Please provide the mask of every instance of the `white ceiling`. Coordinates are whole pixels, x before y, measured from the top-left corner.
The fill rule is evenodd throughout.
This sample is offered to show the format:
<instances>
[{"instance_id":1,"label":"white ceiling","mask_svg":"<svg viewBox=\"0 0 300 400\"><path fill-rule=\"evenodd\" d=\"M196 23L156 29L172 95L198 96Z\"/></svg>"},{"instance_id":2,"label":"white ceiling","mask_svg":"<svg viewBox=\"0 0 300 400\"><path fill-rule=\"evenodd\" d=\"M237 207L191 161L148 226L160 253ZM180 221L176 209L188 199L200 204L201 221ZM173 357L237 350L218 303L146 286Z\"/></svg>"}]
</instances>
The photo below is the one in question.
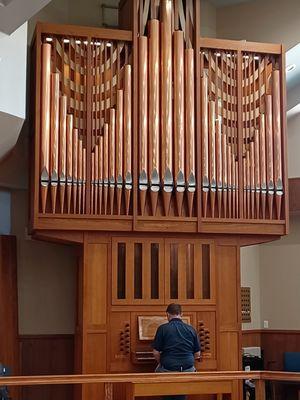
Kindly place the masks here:
<instances>
[{"instance_id":1,"label":"white ceiling","mask_svg":"<svg viewBox=\"0 0 300 400\"><path fill-rule=\"evenodd\" d=\"M20 26L29 19L41 9L47 5L51 0L0 0L0 31L7 35L11 34Z\"/></svg>"}]
</instances>

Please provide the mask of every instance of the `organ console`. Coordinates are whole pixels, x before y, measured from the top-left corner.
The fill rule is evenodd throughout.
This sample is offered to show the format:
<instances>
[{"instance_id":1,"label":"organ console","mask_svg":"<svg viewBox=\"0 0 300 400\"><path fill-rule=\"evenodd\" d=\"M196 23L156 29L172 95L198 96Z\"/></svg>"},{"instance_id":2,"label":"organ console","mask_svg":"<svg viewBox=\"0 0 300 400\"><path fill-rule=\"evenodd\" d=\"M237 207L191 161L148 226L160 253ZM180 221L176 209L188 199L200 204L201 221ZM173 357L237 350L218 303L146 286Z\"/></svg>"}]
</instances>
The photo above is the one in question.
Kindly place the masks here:
<instances>
[{"instance_id":1,"label":"organ console","mask_svg":"<svg viewBox=\"0 0 300 400\"><path fill-rule=\"evenodd\" d=\"M202 351L202 361L197 363L198 370L238 369L242 366L239 358L241 322L239 292L239 251L241 246L271 240L288 232L288 212L284 100L283 46L200 38L199 2L195 0L121 0L120 5L120 21L132 22L131 31L38 24L33 49L35 57L35 135L32 211L31 222L34 235L43 239L60 240L77 245L79 250L78 285L78 315L76 335L76 371L87 373L153 371L155 364L151 351L151 343L156 327L165 322L165 310L168 302L182 303L186 321L194 326L199 335ZM100 386L82 389L81 396L87 398L96 393L100 400L106 394ZM118 400L125 397L121 387L114 394Z\"/></svg>"}]
</instances>

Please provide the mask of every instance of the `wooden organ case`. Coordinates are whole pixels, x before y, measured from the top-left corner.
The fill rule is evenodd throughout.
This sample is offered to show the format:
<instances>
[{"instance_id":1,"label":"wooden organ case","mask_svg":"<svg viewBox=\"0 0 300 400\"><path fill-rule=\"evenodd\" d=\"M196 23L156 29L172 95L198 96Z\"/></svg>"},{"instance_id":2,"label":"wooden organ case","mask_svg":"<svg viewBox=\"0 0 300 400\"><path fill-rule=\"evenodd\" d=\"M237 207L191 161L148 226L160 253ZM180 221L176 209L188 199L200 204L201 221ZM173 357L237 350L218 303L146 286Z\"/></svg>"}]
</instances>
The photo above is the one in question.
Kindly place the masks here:
<instances>
[{"instance_id":1,"label":"wooden organ case","mask_svg":"<svg viewBox=\"0 0 300 400\"><path fill-rule=\"evenodd\" d=\"M165 322L166 305L175 301L183 305L184 317L199 333L203 360L196 365L199 370L237 370L241 368L240 247L274 240L288 232L288 208L286 159L284 53L281 45L277 45L201 38L199 0L129 0L120 2L120 25L127 31L46 24L38 24L32 49L34 62L33 81L35 91L34 142L31 219L33 233L37 238L72 243L79 248L75 370L79 373L150 372L156 367L151 352L151 341L158 325ZM83 398L111 398L101 385L84 385L81 392ZM122 388L116 387L116 399L123 399Z\"/></svg>"}]
</instances>

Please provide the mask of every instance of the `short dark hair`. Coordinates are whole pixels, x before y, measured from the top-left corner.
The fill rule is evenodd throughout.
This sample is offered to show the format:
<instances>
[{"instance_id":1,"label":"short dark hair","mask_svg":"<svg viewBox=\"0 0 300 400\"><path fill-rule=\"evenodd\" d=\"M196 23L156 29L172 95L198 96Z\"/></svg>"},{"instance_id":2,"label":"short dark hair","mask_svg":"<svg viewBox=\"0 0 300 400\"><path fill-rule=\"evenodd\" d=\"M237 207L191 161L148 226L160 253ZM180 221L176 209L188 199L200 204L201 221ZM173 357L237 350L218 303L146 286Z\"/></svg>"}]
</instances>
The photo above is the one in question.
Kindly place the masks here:
<instances>
[{"instance_id":1,"label":"short dark hair","mask_svg":"<svg viewBox=\"0 0 300 400\"><path fill-rule=\"evenodd\" d=\"M166 312L170 314L171 315L180 315L182 312L182 308L180 304L172 303L170 304L169 304L166 310Z\"/></svg>"}]
</instances>

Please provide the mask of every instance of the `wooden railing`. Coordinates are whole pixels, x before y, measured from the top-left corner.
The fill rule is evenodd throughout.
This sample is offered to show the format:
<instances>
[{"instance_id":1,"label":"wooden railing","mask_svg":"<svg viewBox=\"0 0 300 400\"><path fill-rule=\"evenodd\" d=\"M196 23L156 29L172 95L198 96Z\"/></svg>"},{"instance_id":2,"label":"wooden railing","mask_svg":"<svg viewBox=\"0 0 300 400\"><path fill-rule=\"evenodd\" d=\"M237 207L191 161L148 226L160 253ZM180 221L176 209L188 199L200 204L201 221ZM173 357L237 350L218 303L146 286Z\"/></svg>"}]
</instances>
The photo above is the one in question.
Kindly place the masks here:
<instances>
[{"instance_id":1,"label":"wooden railing","mask_svg":"<svg viewBox=\"0 0 300 400\"><path fill-rule=\"evenodd\" d=\"M189 37L182 34L186 26L179 17L177 30L166 33L168 39L161 45L176 50L166 62L174 73L168 73L168 89L160 85L161 75L165 70L158 61L167 55L158 47L161 22L157 17L150 17L137 42L136 32L44 24L38 24L33 48L35 64L35 146L32 213L32 221L34 229L75 229L79 230L160 231L162 227L174 232L229 233L263 233L280 235L285 234L288 216L286 168L284 52L281 45L274 45ZM171 124L164 128L162 119L164 100ZM170 91L167 99L163 96L166 90ZM192 9L187 11L188 15L194 14Z\"/></svg>"},{"instance_id":2,"label":"wooden railing","mask_svg":"<svg viewBox=\"0 0 300 400\"><path fill-rule=\"evenodd\" d=\"M82 385L93 384L100 384L104 385L103 396L103 400L116 400L113 389L115 384L124 384L126 389L126 400L131 400L138 396L152 396L182 394L208 394L217 395L218 400L222 400L224 395L230 395L231 400L241 400L242 396L239 383L245 380L252 380L255 384L256 400L265 400L266 396L265 385L266 381L287 382L300 382L300 373L294 373L274 371L255 371L251 372L237 371L219 371L217 372L185 373L169 373L159 374L155 373L141 374L104 374L72 375L26 376L0 377L0 386L21 386L78 384Z\"/></svg>"}]
</instances>

